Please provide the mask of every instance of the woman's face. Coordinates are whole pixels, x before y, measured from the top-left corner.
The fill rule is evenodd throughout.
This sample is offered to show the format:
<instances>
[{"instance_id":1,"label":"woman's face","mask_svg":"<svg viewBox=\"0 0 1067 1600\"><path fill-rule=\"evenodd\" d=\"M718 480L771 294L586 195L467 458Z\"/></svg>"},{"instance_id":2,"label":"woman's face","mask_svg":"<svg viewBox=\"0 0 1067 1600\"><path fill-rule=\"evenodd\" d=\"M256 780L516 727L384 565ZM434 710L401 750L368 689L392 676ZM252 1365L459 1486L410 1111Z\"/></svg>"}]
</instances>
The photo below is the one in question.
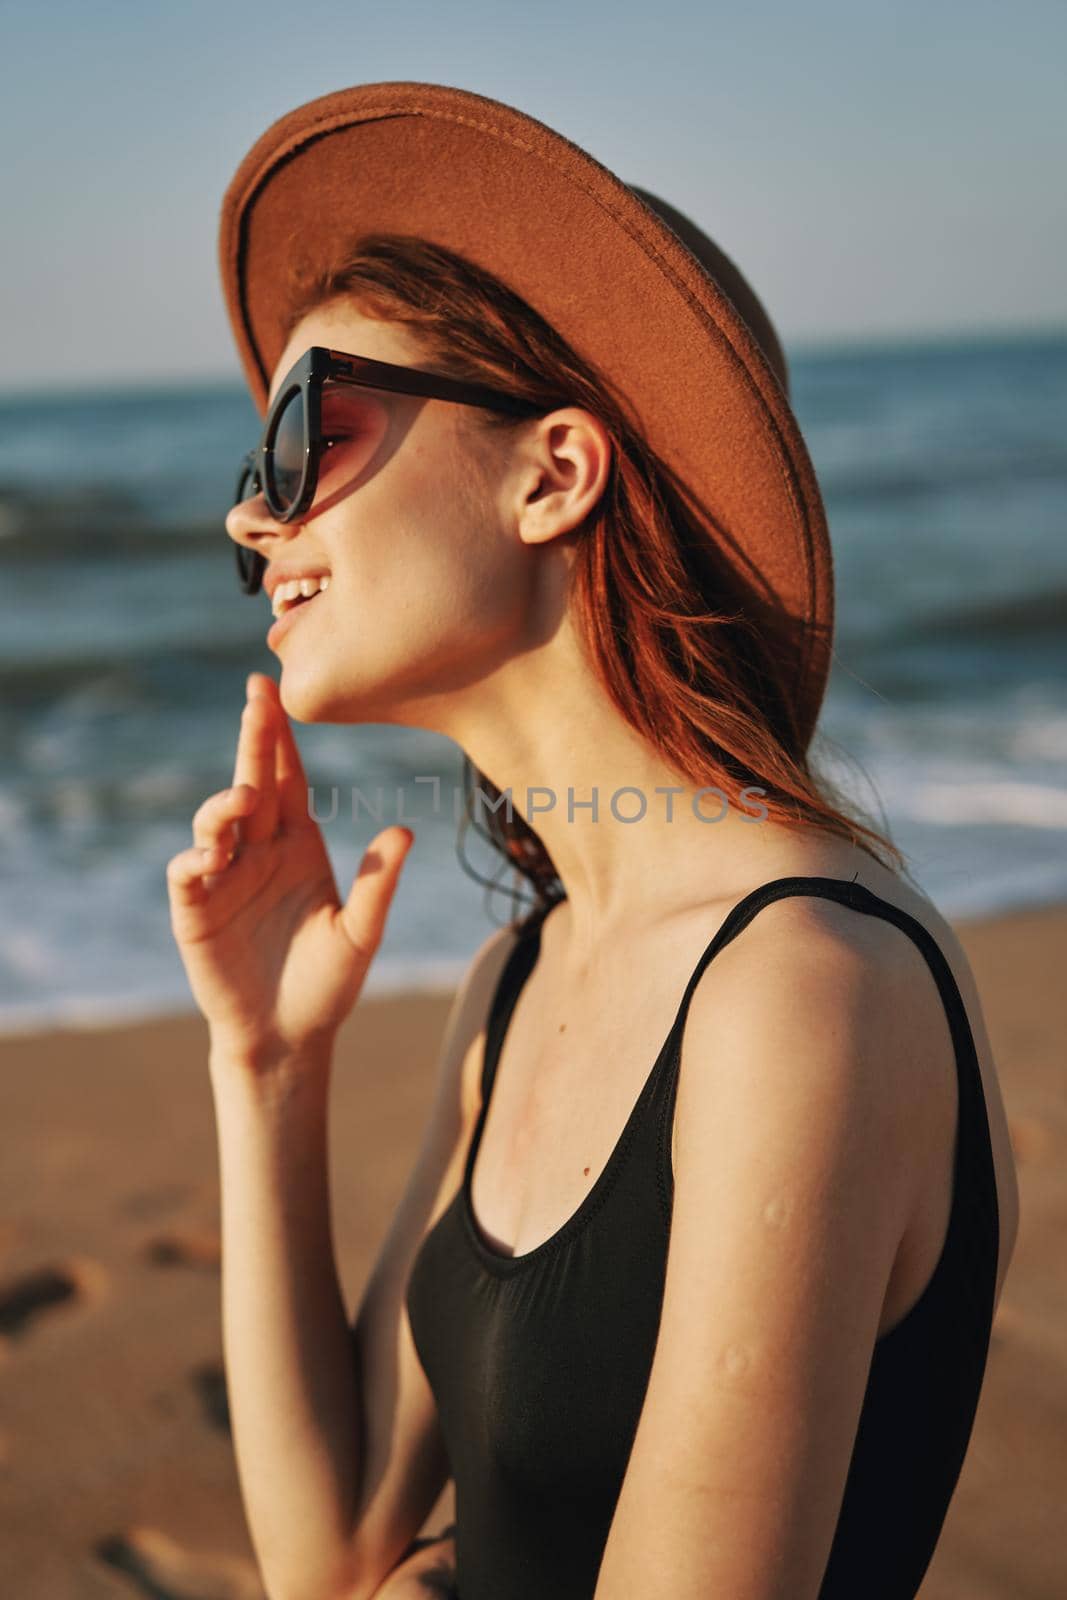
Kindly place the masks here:
<instances>
[{"instance_id":1,"label":"woman's face","mask_svg":"<svg viewBox=\"0 0 1067 1600\"><path fill-rule=\"evenodd\" d=\"M524 497L537 483L536 461L515 452L516 432L489 437L475 432L477 413L462 405L375 390L369 406L365 390L330 384L323 389L323 436L338 440L323 455L315 500L303 517L288 525L274 521L261 495L233 507L225 523L230 536L266 558L265 590L280 571L329 573L329 588L296 612L277 646L282 704L297 720L341 722L400 721L441 728L450 721L443 699L483 680L540 634L548 620L544 566L519 528ZM313 344L409 366L427 365L403 327L365 317L339 302L310 313L295 329L274 370L270 398L295 361Z\"/></svg>"}]
</instances>

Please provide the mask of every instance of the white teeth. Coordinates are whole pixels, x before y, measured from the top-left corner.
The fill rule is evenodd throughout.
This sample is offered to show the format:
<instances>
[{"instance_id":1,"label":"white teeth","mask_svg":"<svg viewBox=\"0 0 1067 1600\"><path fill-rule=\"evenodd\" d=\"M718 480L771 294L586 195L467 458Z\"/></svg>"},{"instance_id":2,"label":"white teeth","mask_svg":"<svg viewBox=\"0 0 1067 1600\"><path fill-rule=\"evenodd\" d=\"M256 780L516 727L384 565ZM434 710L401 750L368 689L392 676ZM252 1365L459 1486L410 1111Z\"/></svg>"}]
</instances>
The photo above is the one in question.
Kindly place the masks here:
<instances>
[{"instance_id":1,"label":"white teeth","mask_svg":"<svg viewBox=\"0 0 1067 1600\"><path fill-rule=\"evenodd\" d=\"M327 575L288 580L278 585L272 596L272 613L276 618L298 598L311 596L329 587L331 577Z\"/></svg>"}]
</instances>

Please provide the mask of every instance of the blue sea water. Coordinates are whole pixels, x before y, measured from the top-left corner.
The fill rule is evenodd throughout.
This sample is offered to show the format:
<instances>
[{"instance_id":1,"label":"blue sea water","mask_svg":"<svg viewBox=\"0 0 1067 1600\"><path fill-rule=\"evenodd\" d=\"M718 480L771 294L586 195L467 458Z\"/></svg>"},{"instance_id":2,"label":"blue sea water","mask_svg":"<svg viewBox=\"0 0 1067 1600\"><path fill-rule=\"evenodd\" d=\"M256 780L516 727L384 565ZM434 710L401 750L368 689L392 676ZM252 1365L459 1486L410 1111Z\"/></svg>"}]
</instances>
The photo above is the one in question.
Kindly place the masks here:
<instances>
[{"instance_id":1,"label":"blue sea water","mask_svg":"<svg viewBox=\"0 0 1067 1600\"><path fill-rule=\"evenodd\" d=\"M254 410L240 385L0 397L0 1030L94 1022L193 1005L169 926L165 862L191 841L190 818L205 796L229 783L245 676L253 669L278 677L278 658L265 647L268 601L237 592L232 547L222 528L238 458L259 433ZM1067 897L1067 334L792 352L793 401L828 504L837 582L836 654L815 748L823 767L905 850L917 879L945 913L960 917ZM411 820L416 835L367 992L415 984L451 986L485 932L509 913L506 896L487 898L458 862L452 798L461 785L461 753L450 741L410 729L295 725L309 779L326 803L332 785L342 794L338 817L323 826L343 894L369 839L386 821ZM471 831L463 849L474 870L493 877L498 860ZM372 801L381 788L384 819L350 817L352 787ZM434 813L432 786L415 778L440 778L440 808Z\"/></svg>"}]
</instances>

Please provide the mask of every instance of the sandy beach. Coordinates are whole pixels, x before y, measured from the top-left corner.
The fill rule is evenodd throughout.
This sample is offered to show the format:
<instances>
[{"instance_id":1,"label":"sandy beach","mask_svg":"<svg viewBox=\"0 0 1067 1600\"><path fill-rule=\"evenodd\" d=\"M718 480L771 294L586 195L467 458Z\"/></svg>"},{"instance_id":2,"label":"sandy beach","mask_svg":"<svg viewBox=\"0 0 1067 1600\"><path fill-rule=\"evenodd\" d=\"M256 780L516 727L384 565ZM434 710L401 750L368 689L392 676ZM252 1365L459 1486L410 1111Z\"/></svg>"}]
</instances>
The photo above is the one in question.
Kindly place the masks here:
<instances>
[{"instance_id":1,"label":"sandy beach","mask_svg":"<svg viewBox=\"0 0 1067 1600\"><path fill-rule=\"evenodd\" d=\"M217 1151L203 1021L182 1015L114 1029L63 1031L0 1039L0 1506L0 1593L16 1600L116 1600L137 1594L172 1600L263 1600L236 1483L221 1356ZM1067 1443L1067 984L1067 906L1052 906L957 924L978 979L1006 1099L1022 1192L1022 1230L994 1328L985 1387L963 1475L923 1592L923 1600L1053 1600L1067 1593L1067 1542L1061 1488ZM449 996L412 994L362 1001L340 1038L334 1069L330 1156L338 1261L348 1306L354 1307L415 1155ZM434 1531L453 1515L449 1488L425 1524Z\"/></svg>"}]
</instances>

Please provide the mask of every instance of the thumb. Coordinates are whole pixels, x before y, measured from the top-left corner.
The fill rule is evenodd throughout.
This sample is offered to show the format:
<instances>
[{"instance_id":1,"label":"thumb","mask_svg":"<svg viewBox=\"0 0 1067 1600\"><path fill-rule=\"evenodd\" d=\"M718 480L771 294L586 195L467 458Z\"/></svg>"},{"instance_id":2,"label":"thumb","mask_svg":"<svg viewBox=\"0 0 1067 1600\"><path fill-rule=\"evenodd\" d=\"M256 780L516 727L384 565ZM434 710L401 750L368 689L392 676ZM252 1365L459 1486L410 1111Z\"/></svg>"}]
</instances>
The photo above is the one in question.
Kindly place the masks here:
<instances>
[{"instance_id":1,"label":"thumb","mask_svg":"<svg viewBox=\"0 0 1067 1600\"><path fill-rule=\"evenodd\" d=\"M414 833L408 828L394 824L375 837L365 851L348 896L339 913L343 928L351 944L369 960L373 957L381 941L388 912L403 864L414 841Z\"/></svg>"}]
</instances>

